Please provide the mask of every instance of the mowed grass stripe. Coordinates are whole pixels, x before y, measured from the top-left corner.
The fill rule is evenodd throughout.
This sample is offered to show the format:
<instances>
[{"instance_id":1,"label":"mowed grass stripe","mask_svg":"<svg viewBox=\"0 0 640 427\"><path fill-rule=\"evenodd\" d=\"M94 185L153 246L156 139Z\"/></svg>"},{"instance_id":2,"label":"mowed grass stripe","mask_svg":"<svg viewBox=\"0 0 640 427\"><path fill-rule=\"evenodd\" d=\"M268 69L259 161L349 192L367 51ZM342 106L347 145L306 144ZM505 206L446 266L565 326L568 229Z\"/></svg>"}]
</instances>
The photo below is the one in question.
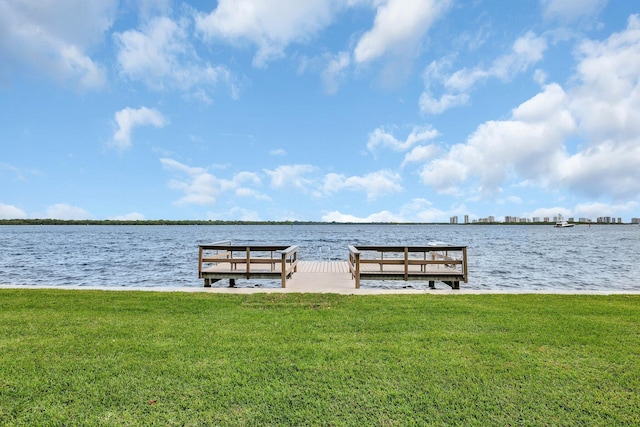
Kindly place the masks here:
<instances>
[{"instance_id":1,"label":"mowed grass stripe","mask_svg":"<svg viewBox=\"0 0 640 427\"><path fill-rule=\"evenodd\" d=\"M197 293L120 292L0 289L0 425L451 425L640 425L640 296L512 295L413 295L345 296L330 294L274 294L228 295Z\"/></svg>"}]
</instances>

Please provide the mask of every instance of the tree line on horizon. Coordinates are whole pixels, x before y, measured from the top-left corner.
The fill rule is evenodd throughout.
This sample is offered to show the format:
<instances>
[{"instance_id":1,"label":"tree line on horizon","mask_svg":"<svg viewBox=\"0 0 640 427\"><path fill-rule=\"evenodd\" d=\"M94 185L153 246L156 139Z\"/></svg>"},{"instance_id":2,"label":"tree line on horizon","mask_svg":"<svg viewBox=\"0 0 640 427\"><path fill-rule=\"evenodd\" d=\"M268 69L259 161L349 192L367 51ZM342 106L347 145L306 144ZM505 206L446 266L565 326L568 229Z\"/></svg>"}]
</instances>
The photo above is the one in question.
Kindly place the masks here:
<instances>
[{"instance_id":1,"label":"tree line on horizon","mask_svg":"<svg viewBox=\"0 0 640 427\"><path fill-rule=\"evenodd\" d=\"M549 222L510 223L496 222L457 224L452 224L443 222L423 223L414 223L408 222L404 223L374 222L365 223L345 222L297 221L254 221L232 220L166 220L162 219L156 220L78 220L48 219L0 219L0 225L342 225L452 225L511 225L515 226L520 225L549 225Z\"/></svg>"}]
</instances>

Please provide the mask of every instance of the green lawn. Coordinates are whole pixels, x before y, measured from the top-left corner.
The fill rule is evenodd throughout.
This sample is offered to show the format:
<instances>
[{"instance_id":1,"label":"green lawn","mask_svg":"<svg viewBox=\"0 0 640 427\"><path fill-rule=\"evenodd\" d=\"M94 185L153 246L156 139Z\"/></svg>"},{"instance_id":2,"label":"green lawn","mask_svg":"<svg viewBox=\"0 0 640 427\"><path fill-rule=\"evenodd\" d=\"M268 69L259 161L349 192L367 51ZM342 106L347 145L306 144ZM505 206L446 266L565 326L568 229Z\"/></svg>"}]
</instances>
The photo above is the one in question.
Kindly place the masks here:
<instances>
[{"instance_id":1,"label":"green lawn","mask_svg":"<svg viewBox=\"0 0 640 427\"><path fill-rule=\"evenodd\" d=\"M230 295L191 293L72 291L42 290L0 290L0 425L353 425L419 425L542 425L591 426L640 425L640 296L494 295L431 295L353 296L314 294L274 294Z\"/></svg>"}]
</instances>

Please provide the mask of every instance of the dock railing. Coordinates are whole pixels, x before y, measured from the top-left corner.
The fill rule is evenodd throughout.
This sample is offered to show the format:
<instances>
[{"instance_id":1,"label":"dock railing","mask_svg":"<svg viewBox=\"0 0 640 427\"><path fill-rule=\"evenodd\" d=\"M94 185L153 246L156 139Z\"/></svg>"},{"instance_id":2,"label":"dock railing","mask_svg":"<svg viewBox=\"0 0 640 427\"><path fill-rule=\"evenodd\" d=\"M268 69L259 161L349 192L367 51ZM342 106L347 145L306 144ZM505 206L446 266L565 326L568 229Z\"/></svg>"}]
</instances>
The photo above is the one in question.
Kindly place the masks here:
<instances>
[{"instance_id":1,"label":"dock railing","mask_svg":"<svg viewBox=\"0 0 640 427\"><path fill-rule=\"evenodd\" d=\"M441 281L458 290L460 281L468 283L467 246L355 246L349 245L349 268L352 276L355 280L356 289L360 288L361 279L386 280L417 280L428 281L431 288L435 287L435 281Z\"/></svg>"},{"instance_id":2,"label":"dock railing","mask_svg":"<svg viewBox=\"0 0 640 427\"><path fill-rule=\"evenodd\" d=\"M286 280L292 276L297 270L298 262L297 254L298 246L264 245L232 245L230 241L222 241L217 243L199 245L199 259L198 268L199 278L204 279L204 287L210 287L212 282L222 279L230 279L232 286L236 284L234 279L241 278L271 279L280 277L282 289L286 287Z\"/></svg>"}]
</instances>

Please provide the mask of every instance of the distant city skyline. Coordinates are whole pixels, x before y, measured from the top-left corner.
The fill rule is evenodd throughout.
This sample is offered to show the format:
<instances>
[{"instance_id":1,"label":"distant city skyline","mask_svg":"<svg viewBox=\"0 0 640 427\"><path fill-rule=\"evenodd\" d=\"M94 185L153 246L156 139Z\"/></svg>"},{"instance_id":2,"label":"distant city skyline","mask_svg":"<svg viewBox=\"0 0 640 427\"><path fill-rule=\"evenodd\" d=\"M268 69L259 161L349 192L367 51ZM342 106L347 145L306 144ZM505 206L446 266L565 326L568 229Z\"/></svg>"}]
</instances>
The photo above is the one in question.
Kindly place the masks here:
<instances>
[{"instance_id":1,"label":"distant city skyline","mask_svg":"<svg viewBox=\"0 0 640 427\"><path fill-rule=\"evenodd\" d=\"M155 0L137 2L114 0L0 1L0 219L16 218L369 222L448 222L454 215L469 222L491 217L553 218L640 217L640 5L637 1L575 0L523 0L515 2L475 2L455 0L220 0L216 2Z\"/></svg>"}]
</instances>

